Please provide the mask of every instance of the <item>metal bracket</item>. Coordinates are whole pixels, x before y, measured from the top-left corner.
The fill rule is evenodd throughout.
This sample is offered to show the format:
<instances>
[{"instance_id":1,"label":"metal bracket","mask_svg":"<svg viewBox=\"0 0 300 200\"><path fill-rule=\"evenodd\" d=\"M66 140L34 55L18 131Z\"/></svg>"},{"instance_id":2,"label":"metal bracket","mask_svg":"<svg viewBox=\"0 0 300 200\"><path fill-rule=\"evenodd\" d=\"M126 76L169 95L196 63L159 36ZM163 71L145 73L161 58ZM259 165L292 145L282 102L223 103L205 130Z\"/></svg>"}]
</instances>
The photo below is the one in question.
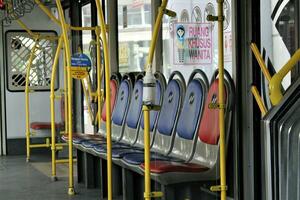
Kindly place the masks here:
<instances>
[{"instance_id":1,"label":"metal bracket","mask_svg":"<svg viewBox=\"0 0 300 200\"><path fill-rule=\"evenodd\" d=\"M144 198L158 198L163 197L163 192L158 191L154 191L156 192L144 193Z\"/></svg>"},{"instance_id":2,"label":"metal bracket","mask_svg":"<svg viewBox=\"0 0 300 200\"><path fill-rule=\"evenodd\" d=\"M164 13L170 17L171 17L175 18L177 14L175 14L177 13L173 11L168 9L166 9L165 8Z\"/></svg>"},{"instance_id":3,"label":"metal bracket","mask_svg":"<svg viewBox=\"0 0 300 200\"><path fill-rule=\"evenodd\" d=\"M207 21L224 21L225 20L225 16L218 16L208 15L207 17Z\"/></svg>"},{"instance_id":4,"label":"metal bracket","mask_svg":"<svg viewBox=\"0 0 300 200\"><path fill-rule=\"evenodd\" d=\"M227 185L222 185L224 186L220 185L215 185L217 186L211 186L210 189L212 192L216 192L227 191L228 188Z\"/></svg>"},{"instance_id":5,"label":"metal bracket","mask_svg":"<svg viewBox=\"0 0 300 200\"><path fill-rule=\"evenodd\" d=\"M211 102L208 106L209 109L225 109L226 108L226 104L212 103Z\"/></svg>"},{"instance_id":6,"label":"metal bracket","mask_svg":"<svg viewBox=\"0 0 300 200\"><path fill-rule=\"evenodd\" d=\"M150 111L151 110L158 111L162 108L161 107L160 105L148 105L144 104L143 107L143 111L145 111L149 110Z\"/></svg>"}]
</instances>

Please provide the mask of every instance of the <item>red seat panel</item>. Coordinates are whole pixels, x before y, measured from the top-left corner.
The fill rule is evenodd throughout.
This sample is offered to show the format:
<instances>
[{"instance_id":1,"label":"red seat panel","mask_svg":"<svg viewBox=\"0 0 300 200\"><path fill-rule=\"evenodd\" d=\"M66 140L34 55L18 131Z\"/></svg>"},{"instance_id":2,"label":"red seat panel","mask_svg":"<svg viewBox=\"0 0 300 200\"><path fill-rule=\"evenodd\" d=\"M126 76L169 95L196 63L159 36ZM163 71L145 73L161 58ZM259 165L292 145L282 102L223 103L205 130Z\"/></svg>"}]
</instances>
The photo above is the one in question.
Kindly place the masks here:
<instances>
[{"instance_id":1,"label":"red seat panel","mask_svg":"<svg viewBox=\"0 0 300 200\"><path fill-rule=\"evenodd\" d=\"M112 80L110 81L111 97L111 112L112 112L114 107L117 94L118 87L117 84L116 80ZM101 117L103 121L106 121L106 101L105 101L102 108L102 112Z\"/></svg>"},{"instance_id":2,"label":"red seat panel","mask_svg":"<svg viewBox=\"0 0 300 200\"><path fill-rule=\"evenodd\" d=\"M213 145L217 145L218 143L220 131L219 124L219 109L210 109L209 106L210 103L218 103L219 99L219 90L218 92L219 81L217 78L212 84L209 90L206 100L202 118L198 133L199 138L202 142ZM226 91L225 91L224 96L225 103L227 100ZM224 87L225 89L226 90L226 87Z\"/></svg>"},{"instance_id":3,"label":"red seat panel","mask_svg":"<svg viewBox=\"0 0 300 200\"><path fill-rule=\"evenodd\" d=\"M205 167L200 165L189 163L183 163L168 161L154 161L150 162L150 168L152 173L156 173L161 174L159 173L178 172L189 172L193 173L202 172L207 170L209 169ZM143 164L141 166L144 170L144 164Z\"/></svg>"},{"instance_id":4,"label":"red seat panel","mask_svg":"<svg viewBox=\"0 0 300 200\"><path fill-rule=\"evenodd\" d=\"M33 122L30 124L30 128L34 130L47 130L51 129L51 122ZM58 129L63 127L64 125L61 123L55 123L55 128Z\"/></svg>"}]
</instances>

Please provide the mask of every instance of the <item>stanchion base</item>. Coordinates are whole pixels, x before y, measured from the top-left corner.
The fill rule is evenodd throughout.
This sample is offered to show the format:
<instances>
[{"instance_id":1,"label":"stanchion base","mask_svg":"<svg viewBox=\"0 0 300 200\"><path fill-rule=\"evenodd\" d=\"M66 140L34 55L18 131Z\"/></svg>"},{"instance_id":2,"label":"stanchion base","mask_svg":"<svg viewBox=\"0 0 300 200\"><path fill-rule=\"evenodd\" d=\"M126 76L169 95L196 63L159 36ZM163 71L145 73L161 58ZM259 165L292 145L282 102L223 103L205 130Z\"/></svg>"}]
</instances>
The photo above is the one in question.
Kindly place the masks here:
<instances>
[{"instance_id":1,"label":"stanchion base","mask_svg":"<svg viewBox=\"0 0 300 200\"><path fill-rule=\"evenodd\" d=\"M75 193L74 188L68 188L68 195L73 196L71 195L75 195Z\"/></svg>"},{"instance_id":2,"label":"stanchion base","mask_svg":"<svg viewBox=\"0 0 300 200\"><path fill-rule=\"evenodd\" d=\"M59 179L55 176L52 176L51 179L54 183L55 182Z\"/></svg>"},{"instance_id":3,"label":"stanchion base","mask_svg":"<svg viewBox=\"0 0 300 200\"><path fill-rule=\"evenodd\" d=\"M26 162L29 163L30 162L30 158L26 158Z\"/></svg>"}]
</instances>

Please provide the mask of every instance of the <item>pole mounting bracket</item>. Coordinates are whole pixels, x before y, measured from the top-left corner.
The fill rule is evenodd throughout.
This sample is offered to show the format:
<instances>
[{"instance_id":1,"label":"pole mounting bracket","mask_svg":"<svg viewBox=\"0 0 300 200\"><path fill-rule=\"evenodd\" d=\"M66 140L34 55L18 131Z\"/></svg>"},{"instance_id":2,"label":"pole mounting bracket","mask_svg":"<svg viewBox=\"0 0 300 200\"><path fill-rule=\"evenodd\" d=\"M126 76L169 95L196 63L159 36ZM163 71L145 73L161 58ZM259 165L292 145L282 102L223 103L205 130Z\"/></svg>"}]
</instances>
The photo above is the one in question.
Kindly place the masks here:
<instances>
[{"instance_id":1,"label":"pole mounting bracket","mask_svg":"<svg viewBox=\"0 0 300 200\"><path fill-rule=\"evenodd\" d=\"M210 108L208 109L225 109L226 108L226 104L213 103L209 103L208 107Z\"/></svg>"},{"instance_id":2,"label":"pole mounting bracket","mask_svg":"<svg viewBox=\"0 0 300 200\"><path fill-rule=\"evenodd\" d=\"M225 17L226 16L218 16L208 15L207 17L207 21L224 21Z\"/></svg>"},{"instance_id":3,"label":"pole mounting bracket","mask_svg":"<svg viewBox=\"0 0 300 200\"><path fill-rule=\"evenodd\" d=\"M153 191L155 192L146 193L146 191L144 194L144 198L158 198L163 197L163 192L157 191Z\"/></svg>"},{"instance_id":4,"label":"pole mounting bracket","mask_svg":"<svg viewBox=\"0 0 300 200\"><path fill-rule=\"evenodd\" d=\"M212 192L216 192L227 191L228 188L227 185L218 185L214 186L211 186L210 189Z\"/></svg>"}]
</instances>

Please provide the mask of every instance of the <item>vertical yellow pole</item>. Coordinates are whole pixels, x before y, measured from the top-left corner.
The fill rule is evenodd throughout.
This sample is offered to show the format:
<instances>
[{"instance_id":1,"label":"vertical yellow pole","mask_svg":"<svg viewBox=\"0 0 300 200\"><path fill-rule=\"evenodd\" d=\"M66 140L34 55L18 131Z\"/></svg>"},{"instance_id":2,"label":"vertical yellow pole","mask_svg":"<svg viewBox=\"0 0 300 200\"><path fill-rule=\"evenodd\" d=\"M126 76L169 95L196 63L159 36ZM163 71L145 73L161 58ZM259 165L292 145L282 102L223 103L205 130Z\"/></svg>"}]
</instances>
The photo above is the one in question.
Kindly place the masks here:
<instances>
[{"instance_id":1,"label":"vertical yellow pole","mask_svg":"<svg viewBox=\"0 0 300 200\"><path fill-rule=\"evenodd\" d=\"M150 107L149 107L145 105L143 108L144 116L144 125L145 123L144 132L144 150L145 176L144 178L145 184L144 200L151 200L152 197L158 197L162 195L162 193L156 192L151 193L151 185L150 164ZM148 58L147 62L146 71L152 71L152 64L156 45L158 37L158 34L161 28L162 19L165 12L168 1L169 0L163 0L159 9L156 19L152 36Z\"/></svg>"},{"instance_id":2,"label":"vertical yellow pole","mask_svg":"<svg viewBox=\"0 0 300 200\"><path fill-rule=\"evenodd\" d=\"M99 26L97 26L96 29L95 33L96 33L97 57L97 91L98 101L97 99L98 107L98 113L97 111L98 118L97 116L98 122L98 129L100 129L101 113L102 106L101 105L102 102L100 101L103 99L101 99L102 75L101 58L100 38L100 31L101 31Z\"/></svg>"},{"instance_id":3,"label":"vertical yellow pole","mask_svg":"<svg viewBox=\"0 0 300 200\"><path fill-rule=\"evenodd\" d=\"M150 166L150 122L150 109L146 106L143 107L144 115L144 125L145 123L144 130L144 154L145 160L144 158L145 170L144 178L145 184L145 189L144 196L145 200L151 200L151 185Z\"/></svg>"},{"instance_id":4,"label":"vertical yellow pole","mask_svg":"<svg viewBox=\"0 0 300 200\"><path fill-rule=\"evenodd\" d=\"M105 66L105 81L106 101L106 121L107 141L107 173L108 181L107 185L108 189L108 200L112 200L112 158L111 139L111 111L110 106L111 108L110 95L110 64L108 48L107 37L106 32L107 34L106 25L102 9L102 7L99 0L95 0L101 29L101 36L103 43ZM97 80L100 81L102 80Z\"/></svg>"},{"instance_id":5,"label":"vertical yellow pole","mask_svg":"<svg viewBox=\"0 0 300 200\"><path fill-rule=\"evenodd\" d=\"M55 81L57 69L58 59L59 61L59 56L61 51L63 40L63 39L61 36L59 39L57 48L53 63L51 79L50 92L50 97L51 125L51 143L52 163L52 180L55 181L57 180L56 173L56 136L55 117L55 92L54 94L55 86Z\"/></svg>"},{"instance_id":6,"label":"vertical yellow pole","mask_svg":"<svg viewBox=\"0 0 300 200\"><path fill-rule=\"evenodd\" d=\"M66 54L64 50L63 56L64 72L64 100L65 98L64 102L64 106L65 112L64 110L65 116L65 134L68 134L69 130L68 123L68 70L66 60Z\"/></svg>"},{"instance_id":7,"label":"vertical yellow pole","mask_svg":"<svg viewBox=\"0 0 300 200\"><path fill-rule=\"evenodd\" d=\"M35 44L31 52L28 64L26 69L26 73L25 90L25 104L26 122L26 156L27 154L26 161L29 162L30 160L30 126L29 101L29 81L30 72L35 53L38 43L38 36L35 41Z\"/></svg>"},{"instance_id":8,"label":"vertical yellow pole","mask_svg":"<svg viewBox=\"0 0 300 200\"><path fill-rule=\"evenodd\" d=\"M225 136L225 125L224 112L225 108L224 95L224 51L223 30L224 17L223 12L223 6L224 0L218 0L218 54L219 76L219 103L220 107L219 111L219 115L220 137L220 171L221 193L221 200L226 200L226 168L226 150L225 148L226 146L225 141L226 143Z\"/></svg>"},{"instance_id":9,"label":"vertical yellow pole","mask_svg":"<svg viewBox=\"0 0 300 200\"><path fill-rule=\"evenodd\" d=\"M73 143L72 116L72 81L70 69L71 65L71 60L70 47L68 35L67 26L65 21L64 14L60 0L56 0L56 2L60 18L63 35L65 48L66 57L67 69L68 90L68 116L69 126L68 130L69 132L68 136L69 148L69 184L68 193L69 195L73 195L75 194L74 189L74 184L73 163Z\"/></svg>"}]
</instances>

